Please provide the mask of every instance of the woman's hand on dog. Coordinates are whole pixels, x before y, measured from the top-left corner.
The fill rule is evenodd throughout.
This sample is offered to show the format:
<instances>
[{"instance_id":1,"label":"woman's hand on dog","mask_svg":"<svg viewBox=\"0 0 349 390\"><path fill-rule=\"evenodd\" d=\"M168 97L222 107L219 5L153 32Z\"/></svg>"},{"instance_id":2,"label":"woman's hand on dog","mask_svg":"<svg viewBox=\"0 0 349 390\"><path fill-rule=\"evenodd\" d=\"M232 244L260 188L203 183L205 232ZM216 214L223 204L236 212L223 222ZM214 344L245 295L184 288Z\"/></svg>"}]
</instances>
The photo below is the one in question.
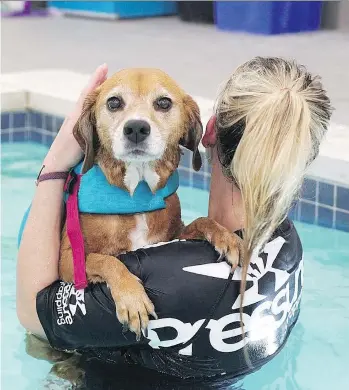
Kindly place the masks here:
<instances>
[{"instance_id":1,"label":"woman's hand on dog","mask_svg":"<svg viewBox=\"0 0 349 390\"><path fill-rule=\"evenodd\" d=\"M45 171L49 172L60 171L67 171L78 163L83 158L83 152L73 135L73 129L82 111L83 103L88 94L92 92L106 80L108 71L107 65L103 64L98 67L92 75L88 83L81 93L73 111L65 120L44 160Z\"/></svg>"}]
</instances>

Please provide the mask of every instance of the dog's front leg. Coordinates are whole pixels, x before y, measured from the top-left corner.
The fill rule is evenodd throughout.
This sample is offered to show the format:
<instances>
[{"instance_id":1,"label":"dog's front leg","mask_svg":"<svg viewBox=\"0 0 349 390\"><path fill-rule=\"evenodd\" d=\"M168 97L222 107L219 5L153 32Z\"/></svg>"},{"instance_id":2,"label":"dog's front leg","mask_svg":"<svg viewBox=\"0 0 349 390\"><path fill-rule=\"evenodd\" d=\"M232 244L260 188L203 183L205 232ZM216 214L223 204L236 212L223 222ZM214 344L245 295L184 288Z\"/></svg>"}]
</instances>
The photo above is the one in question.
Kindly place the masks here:
<instances>
[{"instance_id":1,"label":"dog's front leg","mask_svg":"<svg viewBox=\"0 0 349 390\"><path fill-rule=\"evenodd\" d=\"M136 333L138 340L141 334L141 329L146 329L149 322L149 315L156 317L154 306L148 297L139 279L130 272L122 262L113 256L94 253L89 253L86 258L86 272L88 280L93 283L106 281L111 291L116 307L116 312L118 320L127 328ZM63 234L61 244L59 270L60 277L67 282L73 282L74 278L73 259L72 251L69 240L66 234Z\"/></svg>"},{"instance_id":2,"label":"dog's front leg","mask_svg":"<svg viewBox=\"0 0 349 390\"><path fill-rule=\"evenodd\" d=\"M180 236L181 239L204 239L211 243L220 254L221 255L219 259L225 257L234 269L238 264L238 263L243 261L243 247L241 238L224 227L212 219L203 217L201 217L194 221L186 227L185 227Z\"/></svg>"},{"instance_id":3,"label":"dog's front leg","mask_svg":"<svg viewBox=\"0 0 349 390\"><path fill-rule=\"evenodd\" d=\"M124 328L128 328L137 335L137 340L139 340L141 335L141 329L145 330L148 325L150 315L156 318L154 306L148 297L139 279L129 271L123 263L115 257L106 255L92 253L87 255L86 262L86 270L89 281L98 278L106 281L111 291L116 307L116 312L118 320L123 324Z\"/></svg>"},{"instance_id":4,"label":"dog's front leg","mask_svg":"<svg viewBox=\"0 0 349 390\"><path fill-rule=\"evenodd\" d=\"M62 280L66 282L74 282L74 270L73 255L71 246L70 241L66 233L65 228L62 235L60 251L59 270L59 275ZM100 275L92 275L92 274L88 276L89 281L93 283L103 282L104 281Z\"/></svg>"}]
</instances>

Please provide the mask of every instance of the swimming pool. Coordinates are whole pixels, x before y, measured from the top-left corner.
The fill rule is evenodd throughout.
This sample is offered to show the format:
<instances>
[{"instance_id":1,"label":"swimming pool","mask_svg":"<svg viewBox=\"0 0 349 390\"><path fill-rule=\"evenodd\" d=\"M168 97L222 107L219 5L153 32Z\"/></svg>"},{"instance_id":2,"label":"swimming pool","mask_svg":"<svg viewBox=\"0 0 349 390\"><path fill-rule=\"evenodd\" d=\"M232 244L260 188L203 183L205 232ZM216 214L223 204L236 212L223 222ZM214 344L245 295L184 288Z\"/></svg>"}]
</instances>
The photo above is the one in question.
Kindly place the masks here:
<instances>
[{"instance_id":1,"label":"swimming pool","mask_svg":"<svg viewBox=\"0 0 349 390\"><path fill-rule=\"evenodd\" d=\"M249 376L240 384L243 390L326 390L330 389L343 390L348 388L349 374L349 233L300 223L296 223L304 248L305 273L301 315L285 347L280 354L259 371ZM1 194L2 198L1 240L2 262L1 316L2 324L1 356L2 364L1 386L2 390L69 389L69 384L49 376L50 363L33 359L25 354L24 332L17 320L15 306L15 270L17 247L17 233L22 216L30 201L34 192L34 180L47 149L42 145L31 143L4 143L2 148ZM182 186L179 190L185 223L206 214L208 195L207 191Z\"/></svg>"}]
</instances>

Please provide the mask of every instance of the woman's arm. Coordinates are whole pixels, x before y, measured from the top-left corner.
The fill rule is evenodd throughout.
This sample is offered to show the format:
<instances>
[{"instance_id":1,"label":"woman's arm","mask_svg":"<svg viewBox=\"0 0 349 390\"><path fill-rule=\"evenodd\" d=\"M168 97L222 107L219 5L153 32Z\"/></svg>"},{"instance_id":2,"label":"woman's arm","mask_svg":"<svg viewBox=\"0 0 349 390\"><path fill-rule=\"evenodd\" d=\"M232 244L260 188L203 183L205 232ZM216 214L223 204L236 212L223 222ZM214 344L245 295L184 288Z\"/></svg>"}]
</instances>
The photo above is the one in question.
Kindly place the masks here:
<instances>
[{"instance_id":1,"label":"woman's arm","mask_svg":"<svg viewBox=\"0 0 349 390\"><path fill-rule=\"evenodd\" d=\"M63 197L64 180L49 180L40 183L37 187L28 218L22 237L18 255L17 272L17 315L22 325L28 330L39 335L44 335L36 310L36 296L38 292L58 279L58 267ZM95 71L86 87L81 94L74 111L65 121L62 126L44 161L43 173L63 171L67 171L81 160L82 152L72 133L74 126L80 115L84 98L106 79L107 65L102 65Z\"/></svg>"},{"instance_id":2,"label":"woman's arm","mask_svg":"<svg viewBox=\"0 0 349 390\"><path fill-rule=\"evenodd\" d=\"M36 294L42 289L58 279L58 261L60 241L61 220L63 199L63 180L52 180L40 183L36 191L23 235L18 255L17 272L17 315L22 325L27 329L39 335L43 336L43 331L37 316L35 304Z\"/></svg>"}]
</instances>

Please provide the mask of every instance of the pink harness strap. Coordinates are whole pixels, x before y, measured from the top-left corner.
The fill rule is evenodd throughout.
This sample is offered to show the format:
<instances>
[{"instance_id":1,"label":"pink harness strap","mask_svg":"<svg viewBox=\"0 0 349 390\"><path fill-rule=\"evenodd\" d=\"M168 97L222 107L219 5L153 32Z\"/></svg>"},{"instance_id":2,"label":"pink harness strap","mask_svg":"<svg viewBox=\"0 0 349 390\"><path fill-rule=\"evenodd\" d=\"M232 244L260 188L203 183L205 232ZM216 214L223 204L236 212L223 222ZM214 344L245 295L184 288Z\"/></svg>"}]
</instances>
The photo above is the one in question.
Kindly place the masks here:
<instances>
[{"instance_id":1,"label":"pink harness strap","mask_svg":"<svg viewBox=\"0 0 349 390\"><path fill-rule=\"evenodd\" d=\"M78 194L82 174L76 174L71 171L65 184L65 191L69 191L66 208L66 214L67 234L72 248L74 272L74 281L76 289L82 289L86 288L88 284L86 276L85 250L84 245L84 241L80 225L78 203Z\"/></svg>"}]
</instances>

